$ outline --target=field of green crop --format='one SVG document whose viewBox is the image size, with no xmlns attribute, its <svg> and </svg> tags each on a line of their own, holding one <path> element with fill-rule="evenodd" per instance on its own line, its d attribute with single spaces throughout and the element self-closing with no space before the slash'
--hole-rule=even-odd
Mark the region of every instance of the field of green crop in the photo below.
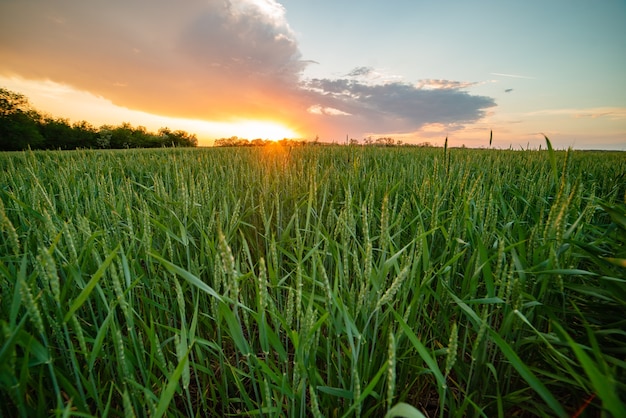
<svg viewBox="0 0 626 418">
<path fill-rule="evenodd" d="M 0 416 L 209 416 L 312 417 L 571 416 L 626 416 L 626 159 L 624 153 L 353 147 L 300 147 L 288 149 L 276 145 L 253 149 L 198 149 L 3 153 L 0 162 Z"/>
</svg>

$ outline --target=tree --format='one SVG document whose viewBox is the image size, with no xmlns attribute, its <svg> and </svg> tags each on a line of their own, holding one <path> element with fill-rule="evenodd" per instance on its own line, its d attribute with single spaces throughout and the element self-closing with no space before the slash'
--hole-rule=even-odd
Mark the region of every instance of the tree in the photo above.
<svg viewBox="0 0 626 418">
<path fill-rule="evenodd" d="M 198 142 L 197 138 L 195 134 L 190 134 L 182 130 L 178 130 L 173 133 L 171 138 L 170 136 L 171 144 L 178 147 L 196 147 Z M 170 145 L 169 143 L 165 145 Z"/>
<path fill-rule="evenodd" d="M 97 129 L 89 123 L 85 121 L 75 122 L 72 127 L 74 131 L 74 137 L 77 141 L 73 145 L 78 148 L 92 148 L 97 147 L 97 143 L 98 133 Z"/>
<path fill-rule="evenodd" d="M 233 136 L 229 138 L 222 138 L 215 140 L 215 146 L 223 147 L 227 147 L 238 146 L 243 145 L 243 141 L 248 141 L 244 140 L 240 140 L 237 136 Z"/>
<path fill-rule="evenodd" d="M 109 125 L 105 125 L 100 127 L 96 141 L 97 148 L 108 149 L 111 147 L 112 127 L 108 126 Z"/>
<path fill-rule="evenodd" d="M 167 128 L 161 128 L 157 134 L 150 132 L 143 126 L 133 127 L 130 123 L 126 122 L 116 127 L 105 125 L 97 129 L 84 120 L 71 126 L 68 119 L 61 118 L 48 115 L 41 115 L 30 107 L 28 100 L 24 95 L 0 88 L 0 151 L 5 150 L 42 149 L 111 148 L 126 148 L 176 146 L 183 147 L 196 147 L 198 141 L 195 135 L 179 130 L 173 132 Z"/>
<path fill-rule="evenodd" d="M 26 96 L 20 93 L 13 92 L 0 87 L 0 117 L 3 117 L 21 113 L 24 114 L 28 114 L 35 111 L 31 107 Z"/>
<path fill-rule="evenodd" d="M 37 121 L 40 117 L 30 106 L 28 100 L 24 95 L 0 88 L 0 150 L 23 150 L 29 147 L 34 148 L 38 148 L 43 145 L 44 139 L 38 130 Z"/>
<path fill-rule="evenodd" d="M 52 116 L 46 115 L 41 118 L 39 122 L 39 131 L 45 140 L 43 146 L 44 148 L 51 149 L 63 149 L 76 148 L 76 146 L 71 146 L 75 143 L 74 136 L 75 132 L 70 125 L 69 120 L 61 118 L 53 118 Z"/>
</svg>

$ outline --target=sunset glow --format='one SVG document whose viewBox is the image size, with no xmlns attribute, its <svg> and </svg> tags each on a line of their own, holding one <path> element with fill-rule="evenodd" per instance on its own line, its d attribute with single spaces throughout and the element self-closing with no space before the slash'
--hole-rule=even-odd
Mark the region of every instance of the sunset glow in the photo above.
<svg viewBox="0 0 626 418">
<path fill-rule="evenodd" d="M 240 132 L 239 137 L 249 139 L 257 139 L 255 138 L 274 140 L 278 140 L 286 138 L 292 139 L 296 139 L 300 137 L 298 133 L 287 127 L 277 122 L 248 120 L 234 123 L 231 125 L 234 131 Z"/>
<path fill-rule="evenodd" d="M 87 92 L 77 90 L 67 85 L 48 80 L 42 81 L 27 80 L 17 77 L 0 77 L 0 86 L 5 86 L 11 90 L 20 92 L 29 97 L 32 106 L 56 117 L 68 118 L 72 123 L 84 120 L 97 127 L 104 125 L 116 125 L 124 122 L 128 122 L 135 126 L 143 126 L 152 131 L 157 131 L 162 127 L 168 127 L 174 130 L 184 130 L 197 135 L 200 146 L 211 146 L 215 139 L 235 136 L 246 139 L 259 139 L 278 140 L 285 138 L 296 139 L 302 137 L 299 133 L 280 122 L 264 120 L 239 119 L 220 121 L 193 119 L 156 115 L 115 105 L 110 101 Z"/>
</svg>

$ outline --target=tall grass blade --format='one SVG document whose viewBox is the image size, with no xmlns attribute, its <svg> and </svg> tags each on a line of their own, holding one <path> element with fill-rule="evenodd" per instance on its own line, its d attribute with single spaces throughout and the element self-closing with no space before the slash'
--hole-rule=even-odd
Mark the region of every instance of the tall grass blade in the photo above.
<svg viewBox="0 0 626 418">
<path fill-rule="evenodd" d="M 603 367 L 600 367 L 596 362 L 592 360 L 579 343 L 575 342 L 572 338 L 563 328 L 559 323 L 553 323 L 554 327 L 560 334 L 564 336 L 567 342 L 579 361 L 585 372 L 592 384 L 594 390 L 597 395 L 603 402 L 603 407 L 611 413 L 615 417 L 622 417 L 626 416 L 626 406 L 619 396 L 615 381 L 609 376 L 605 375 L 602 371 Z"/>
<path fill-rule="evenodd" d="M 438 384 L 438 389 L 440 390 L 446 387 L 446 380 L 437 363 L 431 355 L 426 347 L 420 341 L 413 331 L 396 311 L 392 311 L 397 322 L 412 344 L 417 351 L 419 355 L 426 364 L 429 370 L 434 376 Z"/>
<path fill-rule="evenodd" d="M 178 275 L 183 278 L 191 284 L 197 287 L 201 290 L 220 301 L 224 301 L 226 298 L 220 295 L 211 287 L 202 281 L 197 277 L 191 273 L 184 269 L 168 261 L 159 255 L 153 252 L 150 252 L 149 255 L 163 265 L 170 273 Z"/>
<path fill-rule="evenodd" d="M 86 302 L 89 296 L 94 289 L 100 279 L 104 274 L 106 270 L 116 256 L 120 247 L 119 243 L 116 247 L 107 257 L 78 296 L 74 300 L 64 318 L 64 322 L 68 322 L 73 314 Z"/>
<path fill-rule="evenodd" d="M 555 152 L 550 141 L 547 136 L 544 135 L 544 139 L 545 138 L 548 151 L 550 164 L 551 165 L 554 183 L 554 185 L 558 185 L 559 183 L 559 175 L 557 167 L 556 158 Z"/>
<path fill-rule="evenodd" d="M 180 385 L 179 386 L 179 381 L 188 365 L 189 359 L 189 353 L 191 350 L 193 345 L 193 341 L 189 346 L 181 361 L 180 361 L 171 376 L 169 377 L 167 385 L 162 393 L 154 415 L 155 418 L 160 418 L 167 413 L 171 401 Z"/>
<path fill-rule="evenodd" d="M 561 404 L 556 399 L 553 395 L 528 367 L 523 362 L 512 347 L 493 329 L 489 329 L 490 335 L 501 351 L 524 380 L 533 388 L 552 410 L 556 415 L 563 418 L 568 417 L 568 415 Z"/>
</svg>

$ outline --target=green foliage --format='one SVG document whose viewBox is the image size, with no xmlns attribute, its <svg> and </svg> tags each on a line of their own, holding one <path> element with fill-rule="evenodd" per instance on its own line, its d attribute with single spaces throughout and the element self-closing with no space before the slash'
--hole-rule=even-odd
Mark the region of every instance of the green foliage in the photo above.
<svg viewBox="0 0 626 418">
<path fill-rule="evenodd" d="M 0 88 L 0 151 L 7 151 L 45 149 L 111 148 L 115 149 L 132 148 L 179 147 L 197 147 L 197 138 L 193 135 L 181 130 L 173 131 L 167 128 L 161 128 L 157 134 L 149 132 L 142 126 L 135 128 L 126 122 L 117 127 L 103 126 L 97 129 L 84 120 L 71 125 L 67 119 L 55 118 L 48 115 L 42 115 L 30 107 L 28 100 L 24 95 Z"/>
<path fill-rule="evenodd" d="M 258 138 L 251 140 L 234 136 L 229 138 L 219 138 L 214 141 L 214 146 L 219 147 L 258 147 L 280 145 L 286 147 L 301 146 L 311 144 L 304 140 L 291 139 L 285 138 L 278 141 Z"/>
<path fill-rule="evenodd" d="M 624 261 L 626 257 L 626 161 L 621 153 L 471 150 L 400 147 L 268 147 L 115 151 L 96 150 L 0 153 L 0 411 L 0 415 L 157 416 L 510 416 L 623 415 L 626 389 L 626 282 Z M 108 129 L 100 141 L 143 135 L 141 131 L 126 125 Z"/>
<path fill-rule="evenodd" d="M 41 147 L 44 142 L 44 139 L 39 132 L 36 121 L 38 115 L 31 109 L 27 99 L 24 95 L 0 88 L 0 150 L 6 150 L 11 151 L 24 149 L 28 147 L 35 148 Z"/>
</svg>

